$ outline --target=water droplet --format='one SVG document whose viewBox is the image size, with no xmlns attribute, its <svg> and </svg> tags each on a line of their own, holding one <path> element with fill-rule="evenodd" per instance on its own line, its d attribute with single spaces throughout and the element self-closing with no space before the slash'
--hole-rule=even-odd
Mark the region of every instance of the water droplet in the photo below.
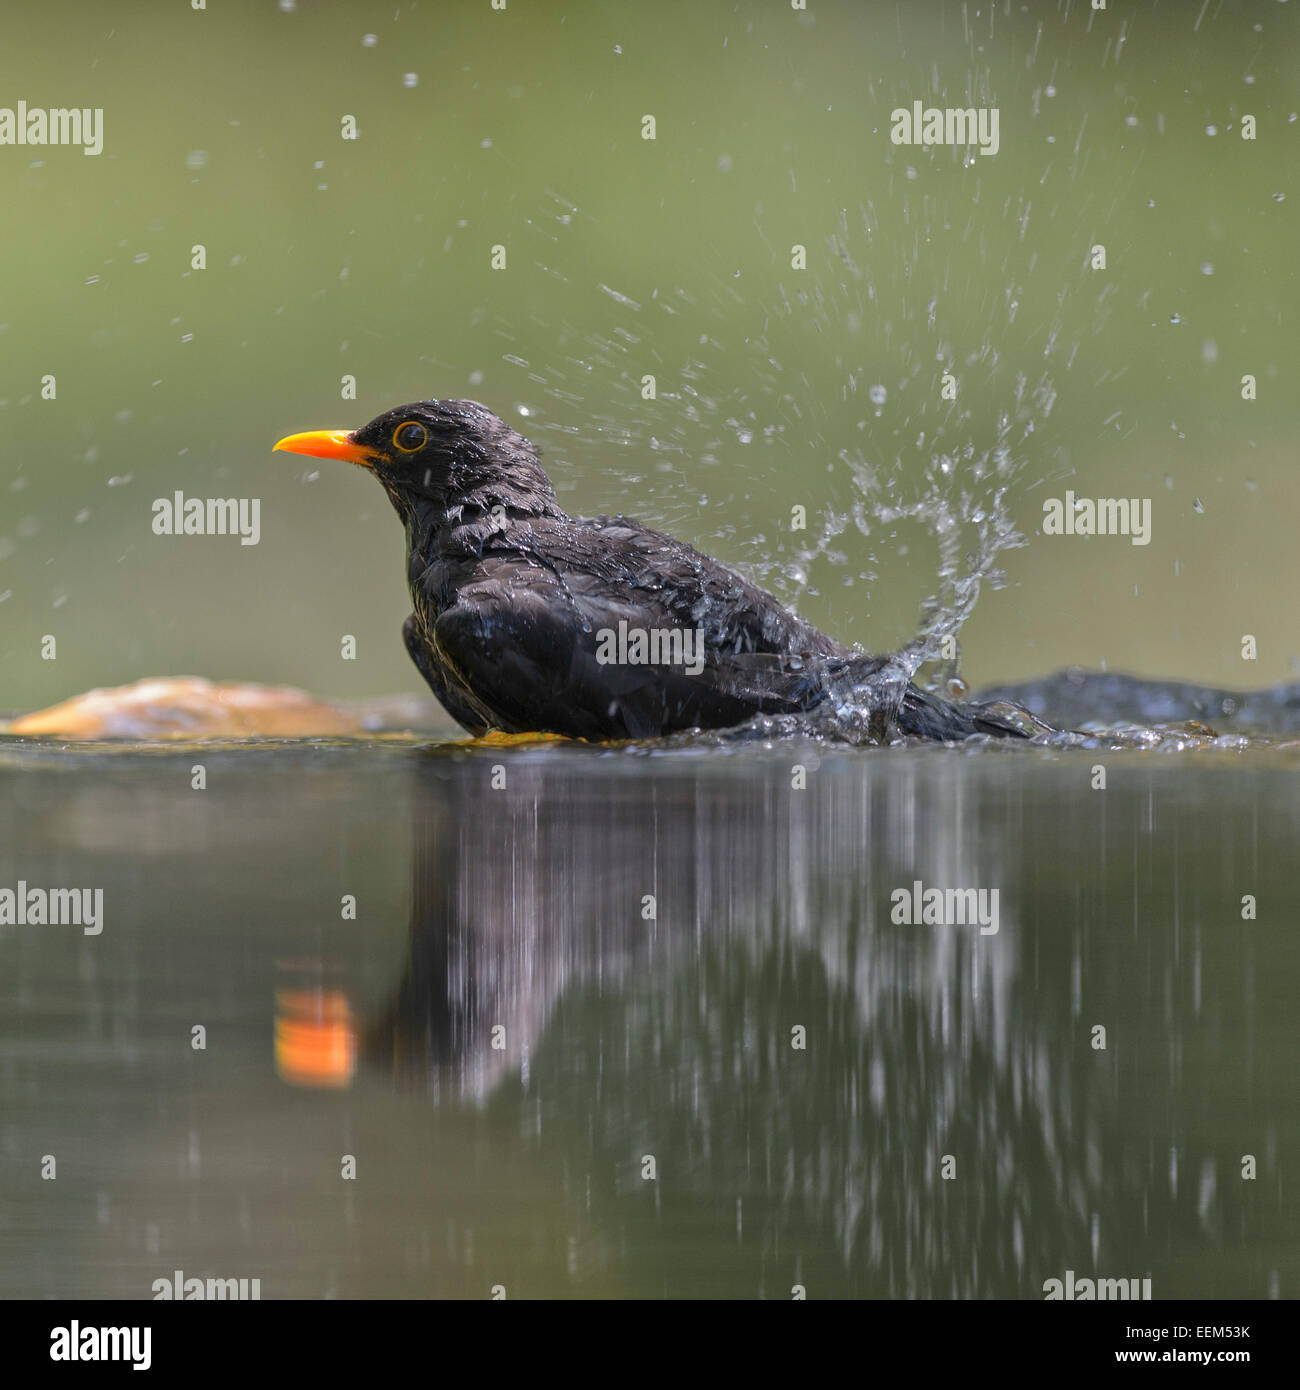
<svg viewBox="0 0 1300 1390">
<path fill-rule="evenodd" d="M 1179 324 L 1183 321 L 1182 316 L 1176 312 L 1170 315 L 1169 323 L 1176 325 Z"/>
<path fill-rule="evenodd" d="M 1050 98 L 1055 97 L 1057 90 L 1054 84 L 1050 83 L 1044 87 L 1044 94 Z"/>
<path fill-rule="evenodd" d="M 188 169 L 197 171 L 206 167 L 209 161 L 208 153 L 204 150 L 195 149 L 188 152 L 185 158 L 185 164 Z"/>
<path fill-rule="evenodd" d="M 1199 514 L 1204 514 L 1204 507 L 1199 497 L 1194 497 L 1192 502 L 1193 510 Z"/>
<path fill-rule="evenodd" d="M 882 406 L 887 401 L 887 390 L 883 385 L 878 384 L 871 386 L 869 392 L 869 398 L 876 406 Z"/>
<path fill-rule="evenodd" d="M 149 261 L 150 257 L 148 252 L 138 252 L 133 257 L 134 263 L 141 264 Z"/>
<path fill-rule="evenodd" d="M 404 87 L 409 88 L 415 88 L 418 83 L 418 75 L 412 71 L 403 75 L 402 82 Z"/>
<path fill-rule="evenodd" d="M 1285 195 L 1279 192 L 1272 195 L 1273 201 L 1280 203 L 1285 200 Z"/>
<path fill-rule="evenodd" d="M 1205 132 L 1207 135 L 1212 137 L 1217 135 L 1218 131 L 1217 127 L 1213 124 L 1208 124 L 1205 128 Z"/>
<path fill-rule="evenodd" d="M 1213 264 L 1207 261 L 1202 263 L 1200 267 L 1201 272 L 1203 275 L 1210 276 L 1214 274 L 1214 268 Z"/>
<path fill-rule="evenodd" d="M 378 41 L 376 34 L 368 33 L 363 36 L 361 41 L 364 47 L 375 47 Z"/>
<path fill-rule="evenodd" d="M 111 487 L 115 487 L 127 485 L 133 481 L 133 474 L 120 475 L 110 476 L 107 481 L 107 486 Z"/>
<path fill-rule="evenodd" d="M 623 51 L 622 46 L 616 43 L 613 48 L 614 53 L 618 55 L 622 55 Z"/>
</svg>

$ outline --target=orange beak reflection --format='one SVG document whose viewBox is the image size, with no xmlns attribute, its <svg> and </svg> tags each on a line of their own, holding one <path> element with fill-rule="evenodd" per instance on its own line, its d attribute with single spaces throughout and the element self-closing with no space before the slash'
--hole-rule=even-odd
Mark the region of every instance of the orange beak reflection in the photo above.
<svg viewBox="0 0 1300 1390">
<path fill-rule="evenodd" d="M 366 467 L 371 467 L 382 458 L 379 453 L 355 442 L 351 433 L 344 430 L 324 430 L 295 434 L 282 439 L 274 446 L 274 451 L 284 451 L 316 457 L 342 460 Z"/>
<path fill-rule="evenodd" d="M 296 1086 L 319 1088 L 346 1088 L 351 1084 L 356 1070 L 357 1030 L 346 995 L 340 991 L 309 989 L 301 991 L 277 990 L 274 1041 L 276 1070 L 283 1080 Z"/>
</svg>

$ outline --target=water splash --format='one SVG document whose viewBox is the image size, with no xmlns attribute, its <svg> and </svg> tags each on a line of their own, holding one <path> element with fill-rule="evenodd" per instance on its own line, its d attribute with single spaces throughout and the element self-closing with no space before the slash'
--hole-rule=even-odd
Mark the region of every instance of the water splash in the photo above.
<svg viewBox="0 0 1300 1390">
<path fill-rule="evenodd" d="M 566 472 L 591 492 L 609 488 L 609 510 L 623 510 L 690 538 L 739 565 L 791 607 L 833 583 L 875 590 L 882 570 L 905 553 L 897 532 L 915 531 L 927 558 L 908 573 L 912 583 L 920 572 L 918 619 L 899 656 L 910 676 L 931 662 L 934 687 L 954 680 L 961 652 L 957 640 L 985 585 L 1003 584 L 1002 553 L 1026 544 L 1012 521 L 1011 501 L 1057 395 L 1051 376 L 1016 370 L 999 347 L 1025 293 L 1013 280 L 1005 285 L 973 351 L 961 355 L 953 345 L 971 335 L 948 321 L 941 287 L 918 299 L 924 241 L 882 244 L 875 209 L 868 203 L 854 228 L 844 215 L 819 271 L 770 280 L 728 276 L 645 292 L 595 279 L 585 287 L 612 328 L 601 333 L 563 321 L 554 326 L 558 352 L 545 363 L 524 362 L 506 350 L 502 358 L 523 370 L 534 405 L 527 431 L 543 444 L 553 478 L 567 491 Z M 765 530 L 744 514 L 786 508 L 792 473 L 813 501 L 806 531 Z M 588 215 L 553 194 L 551 203 L 532 223 L 546 265 L 566 231 Z M 739 449 L 757 450 L 744 499 L 714 471 Z M 1034 329 L 1035 352 L 1048 359 L 1059 350 L 1060 304 L 1054 319 Z M 809 335 L 835 345 L 820 379 L 800 344 Z M 926 234 L 939 213 L 922 197 L 910 212 Z M 941 399 L 937 382 L 945 370 L 960 378 L 959 400 Z M 877 625 L 856 634 L 875 649 L 891 645 Z M 642 399 L 645 374 L 657 377 L 656 398 Z M 714 531 L 700 537 L 702 512 Z"/>
</svg>

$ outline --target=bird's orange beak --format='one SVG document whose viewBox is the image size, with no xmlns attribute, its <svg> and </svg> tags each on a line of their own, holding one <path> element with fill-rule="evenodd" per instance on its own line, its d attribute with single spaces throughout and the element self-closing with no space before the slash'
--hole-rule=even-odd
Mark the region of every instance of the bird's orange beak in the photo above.
<svg viewBox="0 0 1300 1390">
<path fill-rule="evenodd" d="M 372 468 L 382 457 L 379 453 L 355 442 L 352 434 L 344 430 L 322 430 L 295 434 L 282 439 L 274 446 L 274 451 L 285 451 L 309 456 L 341 460 Z"/>
</svg>

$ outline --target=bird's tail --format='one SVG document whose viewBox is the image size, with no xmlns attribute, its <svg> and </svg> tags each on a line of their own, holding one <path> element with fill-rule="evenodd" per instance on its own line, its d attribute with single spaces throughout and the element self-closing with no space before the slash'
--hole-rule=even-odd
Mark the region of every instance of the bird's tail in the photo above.
<svg viewBox="0 0 1300 1390">
<path fill-rule="evenodd" d="M 824 706 L 836 731 L 857 741 L 886 742 L 898 733 L 933 741 L 956 742 L 981 734 L 999 738 L 1027 739 L 1057 730 L 1022 707 L 1008 700 L 956 703 L 926 691 L 911 682 L 909 668 L 896 657 L 860 654 L 836 665 L 830 679 L 820 688 Z"/>
<path fill-rule="evenodd" d="M 895 719 L 901 731 L 910 735 L 936 741 L 958 741 L 979 733 L 1001 738 L 1027 739 L 1042 733 L 1054 732 L 1053 728 L 1020 706 L 1008 701 L 956 704 L 909 684 L 904 694 Z"/>
</svg>

